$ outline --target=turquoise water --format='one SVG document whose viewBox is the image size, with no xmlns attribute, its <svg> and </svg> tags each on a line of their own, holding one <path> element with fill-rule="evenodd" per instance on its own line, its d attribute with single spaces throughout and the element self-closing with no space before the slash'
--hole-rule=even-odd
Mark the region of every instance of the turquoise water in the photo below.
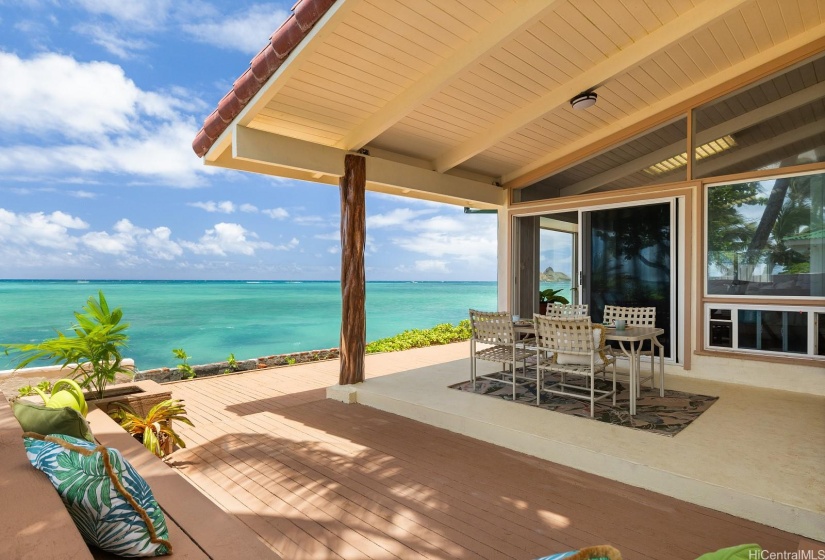
<svg viewBox="0 0 825 560">
<path fill-rule="evenodd" d="M 130 342 L 126 355 L 134 359 L 139 370 L 178 364 L 170 350 L 181 347 L 192 357 L 190 364 L 202 364 L 226 360 L 230 352 L 239 359 L 333 347 L 338 347 L 341 311 L 339 282 L 95 281 L 0 281 L 0 343 L 35 342 L 54 335 L 56 329 L 65 330 L 73 324 L 73 311 L 80 311 L 88 298 L 102 289 L 111 307 L 123 308 L 125 321 L 130 323 Z M 491 310 L 497 309 L 496 282 L 367 282 L 367 341 L 383 338 L 414 328 L 428 328 L 440 323 L 455 323 L 468 317 L 468 308 Z M 14 367 L 13 358 L 0 354 L 0 370 Z"/>
</svg>

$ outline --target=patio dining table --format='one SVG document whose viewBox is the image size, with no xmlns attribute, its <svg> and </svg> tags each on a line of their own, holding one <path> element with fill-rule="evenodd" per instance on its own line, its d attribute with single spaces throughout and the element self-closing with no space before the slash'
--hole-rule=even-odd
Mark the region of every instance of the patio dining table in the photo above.
<svg viewBox="0 0 825 560">
<path fill-rule="evenodd" d="M 656 327 L 630 326 L 623 329 L 607 327 L 605 333 L 605 341 L 617 341 L 621 350 L 629 360 L 629 382 L 630 388 L 629 411 L 631 415 L 636 415 L 636 402 L 639 390 L 640 362 L 641 349 L 645 341 L 649 340 L 653 341 L 659 336 L 664 334 L 664 329 Z M 534 327 L 532 321 L 516 321 L 513 326 L 516 333 L 524 335 L 534 333 Z M 664 381 L 663 360 L 660 355 L 659 372 L 660 380 L 659 384 L 660 396 L 664 397 Z"/>
</svg>

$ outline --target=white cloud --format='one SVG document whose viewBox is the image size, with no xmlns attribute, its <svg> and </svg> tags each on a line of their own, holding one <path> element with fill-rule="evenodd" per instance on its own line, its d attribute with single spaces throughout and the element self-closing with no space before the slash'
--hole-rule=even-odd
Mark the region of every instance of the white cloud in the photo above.
<svg viewBox="0 0 825 560">
<path fill-rule="evenodd" d="M 85 199 L 92 199 L 96 198 L 96 194 L 92 192 L 81 190 L 76 191 L 65 191 L 68 195 L 76 198 Z"/>
<path fill-rule="evenodd" d="M 257 4 L 249 7 L 246 11 L 234 13 L 226 16 L 218 15 L 212 20 L 182 25 L 183 30 L 197 40 L 220 48 L 240 51 L 252 55 L 257 54 L 265 45 L 266 40 L 287 18 L 290 13 L 274 4 Z"/>
<path fill-rule="evenodd" d="M 318 225 L 326 225 L 329 221 L 319 216 L 299 216 L 294 218 L 294 223 L 301 225 L 315 226 Z"/>
<path fill-rule="evenodd" d="M 129 59 L 134 57 L 136 51 L 144 51 L 152 45 L 148 41 L 126 35 L 118 28 L 112 29 L 109 25 L 97 23 L 85 23 L 73 26 L 73 31 L 82 35 L 88 36 L 94 44 L 100 46 L 108 52 L 117 57 L 123 59 Z"/>
<path fill-rule="evenodd" d="M 106 232 L 90 232 L 81 238 L 83 243 L 88 247 L 98 252 L 115 255 L 119 255 L 127 253 L 134 244 L 133 240 L 127 235 L 111 235 Z"/>
<path fill-rule="evenodd" d="M 235 212 L 236 208 L 235 204 L 230 201 L 223 201 L 219 202 L 209 201 L 204 202 L 199 202 L 187 203 L 187 205 L 194 207 L 199 208 L 211 213 L 223 213 L 230 214 Z"/>
<path fill-rule="evenodd" d="M 445 258 L 473 264 L 495 263 L 497 251 L 496 221 L 494 216 L 472 215 L 463 220 L 448 216 L 435 216 L 426 220 L 414 221 L 398 227 L 405 234 L 390 238 L 392 244 L 405 250 L 441 260 Z"/>
<path fill-rule="evenodd" d="M 7 250 L 13 248 L 29 251 L 32 245 L 44 248 L 65 250 L 75 248 L 77 244 L 77 239 L 71 235 L 70 230 L 84 229 L 88 228 L 88 224 L 82 220 L 59 211 L 48 214 L 42 212 L 32 213 L 16 213 L 0 208 L 0 247 Z"/>
<path fill-rule="evenodd" d="M 107 16 L 121 23 L 139 26 L 144 29 L 153 29 L 165 20 L 172 4 L 171 0 L 143 0 L 135 2 L 124 2 L 120 0 L 75 0 L 75 2 L 90 13 L 101 16 Z"/>
<path fill-rule="evenodd" d="M 239 210 L 242 212 L 249 213 L 256 213 L 258 212 L 258 208 L 254 205 L 248 203 L 244 203 L 239 206 Z"/>
<path fill-rule="evenodd" d="M 87 223 L 80 218 L 74 217 L 61 211 L 55 211 L 46 218 L 50 219 L 53 223 L 68 229 L 85 229 L 89 227 Z"/>
<path fill-rule="evenodd" d="M 170 239 L 171 231 L 168 227 L 162 226 L 154 229 L 142 237 L 141 242 L 143 249 L 150 255 L 159 259 L 169 261 L 183 254 L 183 250 L 179 244 Z"/>
<path fill-rule="evenodd" d="M 441 260 L 417 260 L 415 263 L 415 270 L 419 272 L 426 272 L 449 273 L 448 262 Z"/>
<path fill-rule="evenodd" d="M 273 247 L 275 250 L 286 251 L 291 250 L 299 246 L 299 240 L 296 238 L 292 238 L 289 242 Z"/>
<path fill-rule="evenodd" d="M 262 210 L 262 213 L 272 218 L 277 220 L 281 220 L 285 219 L 289 217 L 289 213 L 285 209 L 278 207 L 280 208 L 276 208 L 266 209 Z"/>
<path fill-rule="evenodd" d="M 0 115 L 0 128 L 7 130 L 19 130 L 41 134 L 55 133 L 79 137 L 126 130 L 137 112 L 141 90 L 125 76 L 123 69 L 116 65 L 104 62 L 81 63 L 68 56 L 45 53 L 25 61 L 13 53 L 0 52 L 0 75 L 5 76 L 0 82 L 0 94 L 4 101 L 4 110 Z"/>
<path fill-rule="evenodd" d="M 340 241 L 340 231 L 336 230 L 329 233 L 323 234 L 318 234 L 314 236 L 314 238 L 323 240 Z"/>
<path fill-rule="evenodd" d="M 433 213 L 435 209 L 414 210 L 407 208 L 398 208 L 384 214 L 376 214 L 371 216 L 367 216 L 366 221 L 367 228 L 381 228 L 396 227 L 402 225 L 408 225 L 420 216 Z"/>
<path fill-rule="evenodd" d="M 104 62 L 81 63 L 68 56 L 46 53 L 25 60 L 12 53 L 0 52 L 0 95 L 4 100 L 4 111 L 0 112 L 0 132 L 13 132 L 19 144 L 0 147 L 0 172 L 7 176 L 32 176 L 107 173 L 124 173 L 138 180 L 159 181 L 171 186 L 190 187 L 199 184 L 201 176 L 215 172 L 201 164 L 191 151 L 191 143 L 200 125 L 188 112 L 202 109 L 203 103 L 182 91 L 163 93 L 140 90 L 125 74 L 120 66 Z M 38 137 L 40 141 L 27 143 L 26 135 Z"/>
<path fill-rule="evenodd" d="M 181 245 L 197 254 L 212 254 L 224 256 L 228 253 L 234 254 L 253 255 L 257 249 L 273 249 L 272 243 L 252 240 L 258 235 L 248 231 L 239 224 L 222 222 L 215 225 L 213 229 L 207 230 L 197 243 L 187 242 L 181 242 Z"/>
</svg>

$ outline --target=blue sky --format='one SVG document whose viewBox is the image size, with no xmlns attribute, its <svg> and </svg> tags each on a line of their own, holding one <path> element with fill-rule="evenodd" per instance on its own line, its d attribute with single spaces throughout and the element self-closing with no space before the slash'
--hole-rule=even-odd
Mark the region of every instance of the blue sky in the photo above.
<svg viewBox="0 0 825 560">
<path fill-rule="evenodd" d="M 339 200 L 336 187 L 206 168 L 189 147 L 201 124 L 274 31 L 287 17 L 293 1 L 262 4 L 241 2 L 82 0 L 0 0 L 0 171 L 0 278 L 91 279 L 340 279 Z M 495 280 L 496 222 L 494 215 L 465 215 L 462 208 L 367 192 L 367 280 Z"/>
</svg>

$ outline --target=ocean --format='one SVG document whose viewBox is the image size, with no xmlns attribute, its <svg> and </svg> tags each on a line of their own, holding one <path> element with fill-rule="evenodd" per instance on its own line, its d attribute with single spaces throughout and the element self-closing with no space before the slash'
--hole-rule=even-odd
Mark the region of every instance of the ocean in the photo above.
<svg viewBox="0 0 825 560">
<path fill-rule="evenodd" d="M 20 281 L 0 280 L 0 343 L 35 342 L 55 335 L 55 330 L 66 330 L 74 323 L 73 311 L 80 311 L 88 298 L 102 290 L 110 306 L 123 308 L 125 322 L 130 322 L 130 341 L 125 356 L 134 359 L 139 370 L 178 365 L 171 349 L 183 348 L 191 358 L 190 365 L 225 361 L 231 352 L 237 360 L 338 346 L 341 313 L 340 286 L 339 282 L 236 281 Z M 497 306 L 497 284 L 493 282 L 367 282 L 367 341 L 388 337 L 409 329 L 428 328 L 441 323 L 456 323 L 468 317 L 468 309 L 495 310 Z M 0 369 L 12 369 L 16 359 L 0 354 Z"/>
</svg>

